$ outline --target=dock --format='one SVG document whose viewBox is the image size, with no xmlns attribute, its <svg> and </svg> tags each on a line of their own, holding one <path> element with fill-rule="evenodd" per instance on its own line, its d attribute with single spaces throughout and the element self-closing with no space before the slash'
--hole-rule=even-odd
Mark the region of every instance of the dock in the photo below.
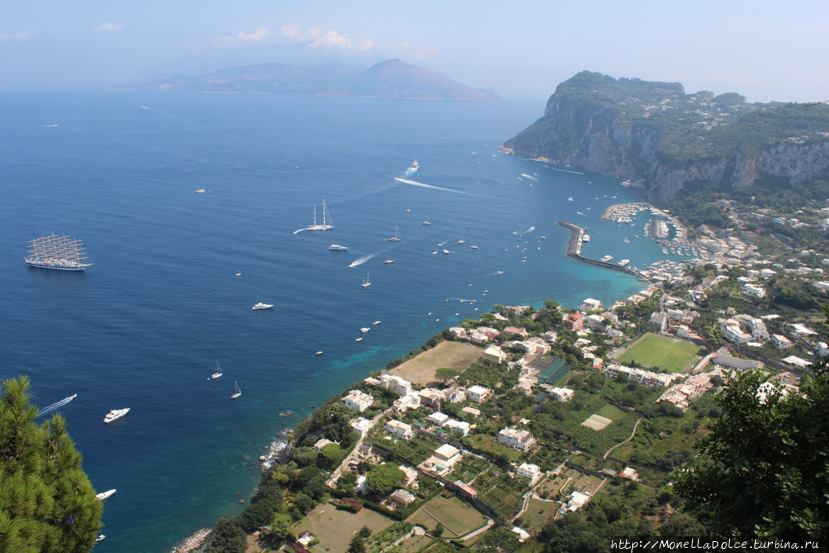
<svg viewBox="0 0 829 553">
<path fill-rule="evenodd" d="M 586 229 L 570 222 L 562 221 L 558 221 L 558 225 L 570 231 L 571 235 L 568 244 L 567 251 L 567 255 L 585 263 L 596 266 L 629 274 L 641 279 L 643 278 L 637 270 L 626 267 L 622 267 L 617 264 L 605 262 L 600 260 L 587 257 L 582 254 L 583 239 Z"/>
</svg>

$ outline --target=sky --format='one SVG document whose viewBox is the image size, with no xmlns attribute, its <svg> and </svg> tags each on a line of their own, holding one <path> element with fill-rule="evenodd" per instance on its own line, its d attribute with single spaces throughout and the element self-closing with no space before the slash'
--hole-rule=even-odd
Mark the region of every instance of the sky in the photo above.
<svg viewBox="0 0 829 553">
<path fill-rule="evenodd" d="M 545 99 L 559 82 L 584 69 L 620 76 L 684 83 L 686 91 L 740 92 L 753 101 L 829 101 L 829 65 L 825 32 L 829 27 L 829 1 L 810 1 L 604 1 L 386 0 L 315 1 L 253 0 L 220 1 L 210 0 L 2 0 L 0 7 L 0 88 L 5 90 L 52 89 L 105 89 L 175 72 L 193 72 L 250 62 L 281 61 L 283 45 L 294 44 L 316 59 L 337 58 L 364 65 L 392 57 L 434 69 L 473 87 L 494 89 L 504 98 Z"/>
</svg>

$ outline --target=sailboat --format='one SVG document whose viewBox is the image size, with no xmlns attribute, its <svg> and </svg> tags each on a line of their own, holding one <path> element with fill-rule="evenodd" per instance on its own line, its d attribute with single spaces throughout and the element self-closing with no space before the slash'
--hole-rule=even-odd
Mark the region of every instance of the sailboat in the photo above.
<svg viewBox="0 0 829 553">
<path fill-rule="evenodd" d="M 399 236 L 398 229 L 397 225 L 395 228 L 395 233 L 394 235 L 387 238 L 387 241 L 392 242 L 398 242 L 401 240 Z"/>
<path fill-rule="evenodd" d="M 371 280 L 370 282 L 370 277 L 368 272 L 361 285 L 363 288 L 367 288 L 371 286 L 372 284 Z"/>
<path fill-rule="evenodd" d="M 297 234 L 304 231 L 309 231 L 313 232 L 318 231 L 328 231 L 334 228 L 333 220 L 326 204 L 325 200 L 322 201 L 322 222 L 318 224 L 317 217 L 317 207 L 314 203 L 313 212 L 313 220 L 312 224 L 306 227 L 297 230 L 292 234 Z"/>
<path fill-rule="evenodd" d="M 242 396 L 242 392 L 239 386 L 237 381 L 234 381 L 235 386 L 235 390 L 234 392 L 230 397 L 230 399 L 237 399 Z"/>
<path fill-rule="evenodd" d="M 220 365 L 218 359 L 216 362 L 216 369 L 211 375 L 208 380 L 216 380 L 222 377 L 223 376 L 223 372 Z"/>
</svg>

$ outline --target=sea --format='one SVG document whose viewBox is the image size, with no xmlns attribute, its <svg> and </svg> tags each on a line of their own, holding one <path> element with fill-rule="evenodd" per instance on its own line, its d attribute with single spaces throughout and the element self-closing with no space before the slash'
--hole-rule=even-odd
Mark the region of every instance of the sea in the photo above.
<svg viewBox="0 0 829 553">
<path fill-rule="evenodd" d="M 656 243 L 643 237 L 641 222 L 626 227 L 600 218 L 607 205 L 641 199 L 617 180 L 502 154 L 497 147 L 539 117 L 543 102 L 443 103 L 344 98 L 68 92 L 1 93 L 0 101 L 0 378 L 29 375 L 33 400 L 42 407 L 77 393 L 77 398 L 61 408 L 96 490 L 118 489 L 105 503 L 102 553 L 164 553 L 188 534 L 244 507 L 260 476 L 257 459 L 274 436 L 365 375 L 418 348 L 426 339 L 497 304 L 540 304 L 548 297 L 573 308 L 588 296 L 610 303 L 640 290 L 644 284 L 626 274 L 583 264 L 564 255 L 569 234 L 555 223 L 565 219 L 587 227 L 592 238 L 585 255 L 623 257 L 640 267 L 664 257 Z M 30 269 L 23 263 L 27 241 L 50 232 L 82 239 L 94 266 L 83 274 Z M 331 232 L 292 232 L 311 224 L 315 204 L 319 220 L 324 199 L 335 225 Z M 101 421 L 109 409 L 131 407 L 130 415 L 108 426 Z M 275 305 L 271 311 L 251 311 L 257 301 Z M 219 360 L 225 376 L 207 381 Z M 349 247 L 347 253 L 327 250 L 332 242 Z M 236 381 L 244 394 L 230 400 Z M 420 169 L 406 171 L 416 159 Z M 400 242 L 387 241 L 397 231 Z"/>
</svg>

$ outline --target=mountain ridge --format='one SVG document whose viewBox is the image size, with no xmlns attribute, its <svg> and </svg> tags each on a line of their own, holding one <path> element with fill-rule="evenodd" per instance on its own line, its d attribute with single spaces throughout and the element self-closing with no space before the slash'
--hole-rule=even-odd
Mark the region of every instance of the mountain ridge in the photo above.
<svg viewBox="0 0 829 553">
<path fill-rule="evenodd" d="M 388 59 L 366 68 L 338 61 L 323 62 L 306 65 L 297 65 L 277 62 L 231 67 L 198 75 L 179 74 L 166 78 L 123 87 L 118 90 L 157 90 L 162 91 L 177 90 L 195 92 L 250 94 L 285 94 L 331 96 L 352 96 L 415 100 L 489 101 L 496 99 L 494 92 L 474 89 L 435 71 L 407 63 L 399 59 Z"/>
<path fill-rule="evenodd" d="M 682 190 L 705 184 L 727 189 L 745 188 L 765 177 L 781 178 L 799 183 L 829 175 L 829 106 L 822 104 L 750 103 L 737 93 L 714 94 L 706 91 L 687 94 L 681 84 L 620 78 L 584 71 L 561 83 L 548 100 L 542 117 L 503 145 L 505 151 L 530 158 L 540 158 L 558 164 L 627 179 L 643 187 L 652 199 L 668 203 Z"/>
</svg>

